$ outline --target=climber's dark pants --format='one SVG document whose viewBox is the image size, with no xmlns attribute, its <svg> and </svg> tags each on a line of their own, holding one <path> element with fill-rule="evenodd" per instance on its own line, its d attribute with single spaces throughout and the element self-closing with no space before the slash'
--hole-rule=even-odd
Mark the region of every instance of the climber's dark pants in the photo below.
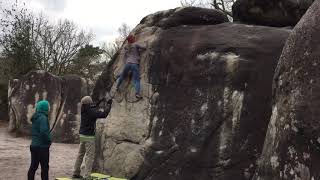
<svg viewBox="0 0 320 180">
<path fill-rule="evenodd" d="M 140 96 L 140 79 L 139 70 L 139 66 L 138 64 L 128 63 L 127 63 L 124 68 L 121 74 L 117 83 L 117 88 L 119 88 L 122 82 L 127 76 L 130 71 L 132 72 L 132 75 L 134 83 L 136 94 L 139 94 Z"/>
<path fill-rule="evenodd" d="M 35 173 L 38 168 L 40 162 L 41 168 L 41 179 L 44 180 L 48 180 L 49 164 L 49 148 L 47 147 L 36 147 L 30 146 L 31 158 L 31 164 L 28 173 L 28 180 L 34 180 Z"/>
</svg>

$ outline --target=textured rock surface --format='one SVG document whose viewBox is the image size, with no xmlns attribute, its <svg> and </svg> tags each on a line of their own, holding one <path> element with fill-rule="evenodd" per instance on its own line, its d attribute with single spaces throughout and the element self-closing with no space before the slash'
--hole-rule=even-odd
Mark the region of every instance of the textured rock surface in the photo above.
<svg viewBox="0 0 320 180">
<path fill-rule="evenodd" d="M 315 0 L 237 0 L 233 6 L 233 17 L 235 21 L 240 21 L 252 24 L 272 26 L 280 27 L 287 26 L 294 26 L 300 19 L 312 3 Z"/>
<path fill-rule="evenodd" d="M 146 16 L 143 20 L 142 18 L 141 24 L 143 24 L 146 26 L 154 26 L 164 28 L 169 28 L 178 26 L 183 25 L 208 25 L 217 24 L 225 22 L 229 22 L 229 21 L 226 15 L 219 11 L 213 11 L 210 9 L 199 8 L 193 7 L 185 7 L 187 8 L 173 9 L 166 11 L 161 11 L 157 13 L 150 16 Z"/>
<path fill-rule="evenodd" d="M 20 80 L 14 80 L 10 82 L 8 94 L 9 96 L 9 108 L 10 114 L 9 131 L 17 133 L 19 135 L 30 135 L 31 124 L 30 120 L 35 110 L 35 103 L 40 100 L 45 99 L 50 102 L 50 112 L 49 116 L 50 126 L 53 127 L 53 140 L 56 142 L 62 142 L 69 143 L 78 141 L 78 132 L 81 112 L 80 109 L 80 101 L 82 96 L 89 94 L 85 81 L 81 78 L 76 76 L 70 75 L 62 77 L 58 77 L 46 72 L 40 71 L 35 71 L 29 73 Z"/>
<path fill-rule="evenodd" d="M 288 39 L 280 59 L 276 72 L 274 82 L 273 112 L 270 122 L 262 155 L 260 160 L 260 164 L 256 174 L 255 179 L 260 180 L 271 180 L 290 179 L 313 180 L 320 179 L 320 118 L 320 73 L 319 69 L 320 63 L 319 56 L 320 58 L 320 23 L 319 19 L 320 15 L 320 1 L 317 0 L 302 19 L 297 25 Z"/>
<path fill-rule="evenodd" d="M 283 29 L 227 23 L 212 25 L 199 25 L 193 26 L 187 25 L 162 28 L 157 26 L 150 26 L 148 22 L 161 21 L 162 17 L 157 14 L 145 18 L 133 31 L 142 45 L 147 44 L 147 50 L 142 56 L 140 67 L 143 100 L 133 103 L 133 88 L 129 81 L 123 83 L 122 93 L 115 93 L 115 78 L 121 71 L 123 67 L 123 50 L 121 50 L 105 70 L 96 85 L 93 96 L 97 99 L 105 96 L 106 91 L 110 90 L 114 101 L 112 109 L 107 119 L 99 122 L 97 126 L 97 145 L 96 170 L 118 176 L 125 176 L 135 180 L 159 180 L 165 179 L 184 180 L 199 179 L 203 180 L 216 179 L 221 180 L 240 179 L 250 179 L 255 171 L 257 158 L 261 152 L 271 113 L 272 77 L 284 43 L 290 31 Z"/>
</svg>

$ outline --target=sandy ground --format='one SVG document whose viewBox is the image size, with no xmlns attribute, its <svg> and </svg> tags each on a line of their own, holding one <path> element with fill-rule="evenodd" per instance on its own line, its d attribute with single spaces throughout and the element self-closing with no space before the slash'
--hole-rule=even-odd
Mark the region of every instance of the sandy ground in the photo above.
<svg viewBox="0 0 320 180">
<path fill-rule="evenodd" d="M 0 122 L 0 180 L 27 180 L 27 172 L 29 168 L 30 162 L 30 155 L 29 146 L 31 141 L 29 139 L 21 138 L 14 138 L 7 133 L 7 124 L 2 123 Z M 75 159 L 78 149 L 78 145 L 74 144 L 73 145 L 67 144 L 63 144 L 53 143 L 50 149 L 50 161 L 49 165 L 50 167 L 49 171 L 50 179 L 52 180 L 56 177 L 62 177 L 71 176 L 74 163 Z M 35 180 L 41 180 L 40 175 L 41 169 L 39 164 L 39 167 Z"/>
</svg>

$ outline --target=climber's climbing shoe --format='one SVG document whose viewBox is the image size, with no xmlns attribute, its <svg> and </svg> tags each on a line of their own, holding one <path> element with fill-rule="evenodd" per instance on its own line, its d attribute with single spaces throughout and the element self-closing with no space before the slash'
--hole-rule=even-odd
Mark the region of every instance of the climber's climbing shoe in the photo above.
<svg viewBox="0 0 320 180">
<path fill-rule="evenodd" d="M 140 100 L 141 99 L 143 98 L 140 94 L 136 94 L 135 97 Z"/>
<path fill-rule="evenodd" d="M 79 179 L 84 178 L 80 175 L 73 175 L 72 178 L 77 178 Z"/>
</svg>

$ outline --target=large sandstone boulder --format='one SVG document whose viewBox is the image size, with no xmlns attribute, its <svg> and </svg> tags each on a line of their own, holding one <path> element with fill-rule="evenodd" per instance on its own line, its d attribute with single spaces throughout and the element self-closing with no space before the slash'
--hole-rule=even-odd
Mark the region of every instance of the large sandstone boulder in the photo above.
<svg viewBox="0 0 320 180">
<path fill-rule="evenodd" d="M 306 11 L 310 6 L 314 0 L 237 0 L 234 4 L 232 9 L 234 21 L 239 21 L 252 24 L 272 26 L 280 27 L 287 26 L 294 26 L 300 19 Z"/>
<path fill-rule="evenodd" d="M 286 179 L 315 180 L 320 179 L 320 120 L 320 111 L 319 107 L 320 101 L 320 73 L 319 69 L 320 63 L 320 23 L 319 19 L 320 15 L 320 1 L 317 0 L 302 19 L 297 25 L 288 39 L 283 51 L 275 74 L 274 83 L 273 110 L 263 150 L 255 179 L 260 180 L 275 180 Z"/>
<path fill-rule="evenodd" d="M 9 97 L 9 108 L 10 114 L 9 131 L 21 135 L 25 135 L 29 136 L 31 131 L 31 118 L 35 110 L 35 104 L 40 100 L 45 99 L 50 102 L 50 108 L 49 121 L 50 126 L 53 130 L 52 133 L 54 142 L 74 143 L 78 141 L 78 133 L 81 113 L 80 104 L 81 97 L 89 94 L 86 83 L 82 78 L 73 75 L 69 75 L 62 77 L 58 77 L 43 71 L 35 71 L 29 73 L 19 80 L 11 80 L 8 93 Z"/>
<path fill-rule="evenodd" d="M 253 26 L 229 23 L 197 25 L 189 24 L 164 28 L 147 24 L 144 22 L 163 21 L 163 17 L 158 15 L 167 13 L 158 13 L 147 17 L 132 32 L 136 35 L 139 43 L 147 46 L 147 51 L 142 56 L 140 67 L 143 100 L 135 102 L 133 85 L 129 82 L 125 82 L 121 93 L 115 93 L 115 79 L 120 73 L 123 67 L 123 47 L 103 73 L 96 85 L 93 96 L 97 99 L 105 96 L 110 89 L 110 95 L 114 100 L 111 111 L 107 119 L 100 121 L 97 125 L 97 143 L 96 170 L 121 177 L 127 177 L 134 180 L 189 180 L 193 179 L 212 180 L 250 179 L 255 171 L 256 161 L 261 152 L 271 112 L 272 77 L 284 43 L 290 31 L 288 30 L 269 27 Z M 178 13 L 182 9 L 176 9 L 173 13 Z"/>
</svg>

